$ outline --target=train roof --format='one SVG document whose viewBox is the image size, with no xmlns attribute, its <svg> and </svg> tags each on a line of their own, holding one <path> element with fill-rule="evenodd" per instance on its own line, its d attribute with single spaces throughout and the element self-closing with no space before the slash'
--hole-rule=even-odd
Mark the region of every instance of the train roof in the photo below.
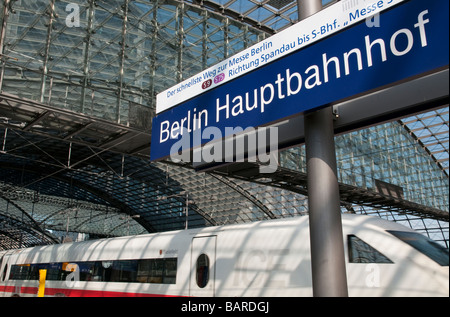
<svg viewBox="0 0 450 317">
<path fill-rule="evenodd" d="M 69 262 L 72 258 L 71 254 L 79 252 L 83 250 L 90 250 L 89 253 L 96 252 L 95 258 L 99 259 L 102 258 L 102 254 L 119 247 L 123 249 L 123 257 L 126 259 L 127 249 L 131 250 L 145 240 L 148 245 L 152 240 L 159 244 L 170 243 L 171 239 L 176 236 L 186 240 L 196 236 L 207 235 L 221 232 L 244 231 L 259 228 L 269 228 L 273 229 L 285 227 L 286 228 L 293 226 L 306 227 L 308 223 L 309 217 L 296 217 L 280 219 L 259 221 L 250 223 L 208 227 L 197 229 L 179 230 L 132 236 L 126 236 L 114 238 L 109 238 L 79 242 L 75 242 L 46 246 L 40 246 L 32 248 L 17 250 L 11 254 L 17 254 L 20 258 L 32 256 L 34 261 L 43 262 L 53 254 L 66 255 Z M 343 214 L 342 217 L 343 227 L 348 228 L 349 226 L 368 227 L 375 230 L 397 230 L 414 232 L 412 230 L 402 225 L 381 219 L 377 217 L 357 215 Z"/>
</svg>

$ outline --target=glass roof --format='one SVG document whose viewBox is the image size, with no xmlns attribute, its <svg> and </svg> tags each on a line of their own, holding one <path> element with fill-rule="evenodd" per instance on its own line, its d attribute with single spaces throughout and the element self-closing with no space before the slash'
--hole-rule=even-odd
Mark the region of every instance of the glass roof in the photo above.
<svg viewBox="0 0 450 317">
<path fill-rule="evenodd" d="M 24 0 L 9 2 L 8 9 L 0 2 L 0 17 L 6 27 L 0 40 L 2 68 L 0 87 L 4 96 L 27 100 L 27 105 L 4 98 L 0 102 L 0 133 L 2 140 L 0 159 L 0 249 L 53 242 L 55 232 L 77 231 L 95 236 L 114 236 L 180 229 L 185 227 L 184 209 L 188 201 L 189 227 L 227 224 L 308 214 L 306 196 L 293 188 L 285 188 L 282 181 L 255 181 L 204 173 L 167 163 L 149 164 L 148 149 L 140 143 L 131 148 L 132 142 L 125 138 L 127 132 L 133 131 L 146 137 L 150 135 L 151 119 L 155 109 L 155 94 L 297 22 L 297 0 L 95 0 Z M 397 121 L 336 137 L 340 179 L 341 183 L 377 193 L 377 184 L 383 182 L 402 188 L 407 201 L 448 212 L 448 145 L 449 131 L 448 104 L 438 109 L 405 118 Z M 372 214 L 413 227 L 448 247 L 448 222 L 392 210 L 344 203 L 342 211 Z M 291 181 L 304 176 L 304 148 L 300 146 L 281 153 L 282 165 Z M 324 1 L 325 6 L 335 1 Z M 110 127 L 106 122 L 117 124 Z"/>
<path fill-rule="evenodd" d="M 401 124 L 404 125 L 414 139 L 416 139 L 419 144 L 425 148 L 432 158 L 444 172 L 448 177 L 449 173 L 449 109 L 448 106 L 437 110 L 415 115 L 401 120 Z"/>
<path fill-rule="evenodd" d="M 221 12 L 230 16 L 234 16 L 241 20 L 246 20 L 247 23 L 252 23 L 270 28 L 275 32 L 283 30 L 298 21 L 297 6 L 297 0 L 212 0 L 190 0 L 189 2 L 206 7 L 213 11 Z M 322 2 L 324 6 L 329 5 L 337 0 L 323 0 Z"/>
</svg>

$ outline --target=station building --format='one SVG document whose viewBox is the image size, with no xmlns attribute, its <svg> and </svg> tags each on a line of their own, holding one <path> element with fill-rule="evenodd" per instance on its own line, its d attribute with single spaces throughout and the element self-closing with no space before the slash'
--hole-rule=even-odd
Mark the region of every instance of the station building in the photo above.
<svg viewBox="0 0 450 317">
<path fill-rule="evenodd" d="M 72 241 L 232 224 L 308 215 L 305 149 L 303 143 L 280 151 L 278 168 L 274 173 L 261 174 L 256 163 L 244 163 L 213 171 L 196 172 L 190 165 L 170 161 L 150 162 L 151 123 L 155 114 L 157 94 L 217 63 L 289 27 L 298 21 L 297 1 L 293 0 L 33 0 L 0 0 L 0 250 L 5 250 Z M 361 129 L 336 135 L 335 139 L 342 213 L 367 214 L 403 224 L 449 248 L 449 180 L 448 175 L 449 117 L 448 98 L 427 111 L 411 114 Z M 323 1 L 325 7 L 335 2 Z"/>
</svg>

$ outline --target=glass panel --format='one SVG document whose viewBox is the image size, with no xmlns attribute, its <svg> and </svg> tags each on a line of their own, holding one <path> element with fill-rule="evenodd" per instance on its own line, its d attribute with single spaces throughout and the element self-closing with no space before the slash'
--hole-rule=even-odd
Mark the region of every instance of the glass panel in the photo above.
<svg viewBox="0 0 450 317">
<path fill-rule="evenodd" d="M 8 264 L 5 264 L 5 265 L 2 275 L 2 281 L 5 281 L 7 274 Z"/>
<path fill-rule="evenodd" d="M 371 246 L 359 238 L 354 235 L 348 235 L 349 257 L 349 262 L 352 263 L 394 263 L 381 253 Z"/>
<path fill-rule="evenodd" d="M 30 265 L 13 265 L 10 272 L 10 277 L 8 277 L 12 280 L 25 280 L 29 279 L 30 269 Z"/>
<path fill-rule="evenodd" d="M 449 266 L 449 250 L 440 245 L 434 241 L 418 233 L 413 232 L 397 231 L 387 231 L 404 242 L 415 248 L 415 249 L 424 254 L 442 266 Z"/>
<path fill-rule="evenodd" d="M 111 281 L 114 282 L 132 282 L 136 281 L 137 265 L 137 261 L 135 260 L 121 260 L 117 261 L 114 261 L 112 268 Z"/>
<path fill-rule="evenodd" d="M 197 285 L 201 288 L 205 288 L 209 281 L 209 266 L 210 264 L 208 256 L 206 254 L 202 254 L 198 257 L 197 261 L 196 270 L 196 277 Z"/>
<path fill-rule="evenodd" d="M 151 283 L 162 283 L 163 279 L 164 262 L 160 260 L 156 260 L 152 261 L 151 269 L 151 273 L 149 281 Z"/>
<path fill-rule="evenodd" d="M 151 261 L 153 260 L 146 259 L 144 260 L 139 260 L 138 263 L 137 282 L 144 283 L 150 282 L 149 281 L 149 279 L 151 267 Z"/>
<path fill-rule="evenodd" d="M 163 283 L 166 284 L 176 284 L 177 263 L 177 259 L 175 258 L 171 259 L 165 259 L 165 274 L 163 279 Z"/>
<path fill-rule="evenodd" d="M 81 0 L 63 0 L 55 2 L 55 13 L 49 29 L 49 0 L 28 0 L 24 1 L 12 1 L 11 7 L 15 11 L 8 16 L 5 37 L 5 55 L 11 57 L 4 69 L 3 91 L 37 101 L 41 100 L 54 106 L 125 124 L 129 123 L 129 102 L 154 109 L 154 96 L 158 93 L 220 61 L 227 55 L 233 54 L 256 42 L 263 32 L 236 21 L 231 22 L 222 15 L 186 3 L 174 1 L 155 2 L 140 0 L 128 1 L 128 12 L 124 12 L 124 0 L 102 1 L 93 5 Z M 47 74 L 42 74 L 45 63 Z"/>
</svg>

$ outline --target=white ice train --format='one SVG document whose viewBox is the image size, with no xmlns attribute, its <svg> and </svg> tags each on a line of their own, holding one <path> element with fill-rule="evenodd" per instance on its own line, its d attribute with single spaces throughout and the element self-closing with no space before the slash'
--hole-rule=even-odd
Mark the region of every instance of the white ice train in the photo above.
<svg viewBox="0 0 450 317">
<path fill-rule="evenodd" d="M 45 296 L 231 296 L 312 296 L 312 287 L 308 216 L 238 225 L 213 227 L 57 245 L 43 246 L 0 253 L 0 296 L 37 296 L 39 284 L 39 270 L 46 269 Z M 343 215 L 343 226 L 349 296 L 449 296 L 449 256 L 448 249 L 401 225 L 368 216 Z"/>
</svg>

